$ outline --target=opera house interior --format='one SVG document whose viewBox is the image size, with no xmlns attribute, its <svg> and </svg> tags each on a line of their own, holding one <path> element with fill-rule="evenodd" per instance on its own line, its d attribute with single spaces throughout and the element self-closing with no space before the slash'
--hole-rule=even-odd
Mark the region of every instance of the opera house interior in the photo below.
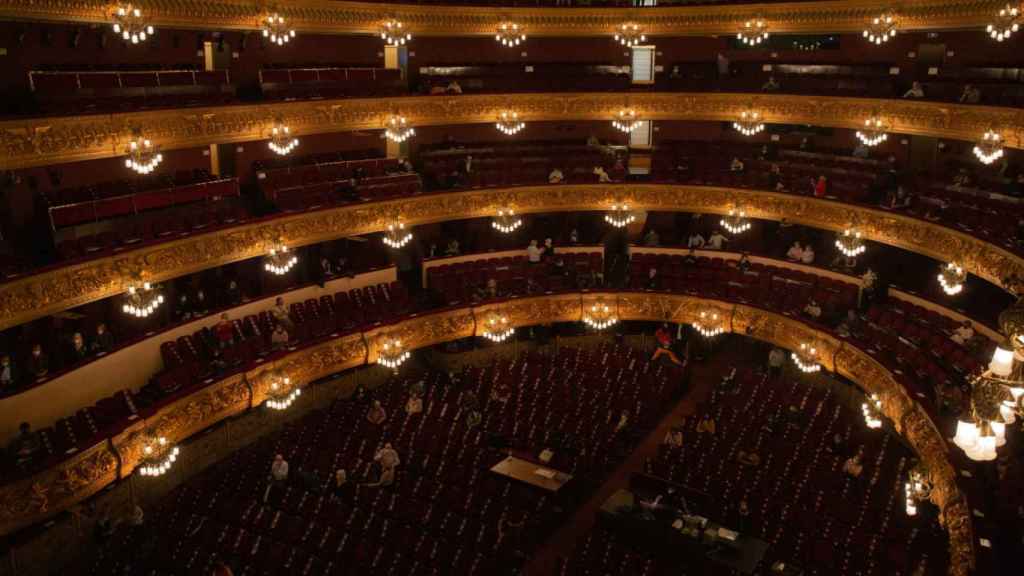
<svg viewBox="0 0 1024 576">
<path fill-rule="evenodd" d="M 0 25 L 0 576 L 526 575 L 531 576 L 979 576 L 1024 574 L 1024 55 L 1021 0 L 762 0 L 195 0 L 1 0 Z"/>
</svg>

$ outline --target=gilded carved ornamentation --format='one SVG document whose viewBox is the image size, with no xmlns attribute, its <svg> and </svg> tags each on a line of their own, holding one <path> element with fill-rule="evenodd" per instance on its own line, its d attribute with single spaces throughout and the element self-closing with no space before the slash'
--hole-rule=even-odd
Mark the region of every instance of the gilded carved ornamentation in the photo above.
<svg viewBox="0 0 1024 576">
<path fill-rule="evenodd" d="M 684 185 L 587 185 L 529 186 L 425 195 L 298 214 L 222 230 L 131 251 L 0 284 L 0 330 L 43 316 L 122 293 L 135 272 L 143 269 L 152 282 L 163 281 L 205 269 L 264 255 L 280 238 L 290 246 L 300 246 L 382 230 L 397 213 L 409 225 L 491 216 L 505 206 L 514 205 L 520 214 L 547 212 L 601 210 L 622 199 L 637 209 L 725 214 L 737 201 L 742 203 L 749 217 L 774 220 L 785 217 L 791 222 L 838 232 L 848 225 L 853 214 L 867 239 L 902 248 L 941 260 L 961 262 L 966 271 L 999 285 L 1013 273 L 1024 278 L 1024 259 L 1004 249 L 954 229 L 900 214 L 809 197 L 761 191 Z"/>
<path fill-rule="evenodd" d="M 772 33 L 795 32 L 861 32 L 866 21 L 892 5 L 878 0 L 846 0 L 793 4 L 752 4 L 739 11 L 733 6 L 704 6 L 647 8 L 640 10 L 597 8 L 501 8 L 502 18 L 513 20 L 529 29 L 531 36 L 582 36 L 609 35 L 618 24 L 627 19 L 638 22 L 650 36 L 734 34 L 744 19 L 755 13 L 770 22 Z M 227 30 L 256 30 L 261 4 L 250 0 L 149 0 L 144 4 L 148 19 L 158 28 L 193 28 Z M 279 10 L 300 33 L 373 34 L 377 32 L 384 16 L 382 4 L 323 0 L 292 0 L 279 5 Z M 493 8 L 458 6 L 451 8 L 388 3 L 387 16 L 403 21 L 417 37 L 428 36 L 492 35 L 498 19 Z M 983 28 L 1001 2 L 962 0 L 917 0 L 900 6 L 900 27 L 905 30 L 974 27 Z M 108 22 L 110 3 L 91 0 L 7 0 L 0 8 L 0 18 L 39 20 L 59 22 Z"/>
<path fill-rule="evenodd" d="M 475 123 L 490 123 L 504 109 L 515 108 L 523 121 L 576 121 L 609 119 L 627 100 L 645 119 L 732 121 L 753 105 L 768 123 L 811 124 L 844 128 L 861 128 L 866 117 L 878 114 L 888 118 L 891 132 L 975 141 L 989 128 L 998 128 L 1008 147 L 1024 147 L 1024 112 L 1019 109 L 904 100 L 765 94 L 689 93 L 650 93 L 585 93 L 474 95 L 325 100 L 162 110 L 102 115 L 21 119 L 0 122 L 0 169 L 12 169 L 123 155 L 134 129 L 141 130 L 153 143 L 167 150 L 221 143 L 263 140 L 278 118 L 297 135 L 380 128 L 385 117 L 398 111 L 416 126 Z"/>
<path fill-rule="evenodd" d="M 947 447 L 935 424 L 888 370 L 864 352 L 794 319 L 758 308 L 684 295 L 641 292 L 602 293 L 596 292 L 518 298 L 474 308 L 464 308 L 413 317 L 363 334 L 348 334 L 292 353 L 271 365 L 258 367 L 243 375 L 234 375 L 165 406 L 146 421 L 139 421 L 113 440 L 113 448 L 122 459 L 121 478 L 132 473 L 140 458 L 143 439 L 159 434 L 175 444 L 228 417 L 250 409 L 249 385 L 254 388 L 253 406 L 266 399 L 267 373 L 277 369 L 300 387 L 329 374 L 375 360 L 380 336 L 399 337 L 410 350 L 474 335 L 475 320 L 493 312 L 506 316 L 511 326 L 526 326 L 541 323 L 579 320 L 583 303 L 599 298 L 613 306 L 622 320 L 646 320 L 692 323 L 709 307 L 729 316 L 734 331 L 793 350 L 806 341 L 819 348 L 821 364 L 883 397 L 883 413 L 894 422 L 931 472 L 935 487 L 931 497 L 943 512 L 945 524 L 950 533 L 951 575 L 966 575 L 973 562 L 972 533 L 970 515 L 947 455 Z M 117 478 L 116 458 L 104 442 L 65 463 L 0 489 L 0 533 L 6 533 L 70 507 Z"/>
</svg>

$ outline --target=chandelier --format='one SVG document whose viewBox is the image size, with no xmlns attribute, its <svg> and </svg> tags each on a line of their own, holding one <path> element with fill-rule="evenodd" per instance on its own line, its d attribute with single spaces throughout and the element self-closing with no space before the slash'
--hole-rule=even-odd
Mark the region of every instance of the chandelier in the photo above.
<svg viewBox="0 0 1024 576">
<path fill-rule="evenodd" d="M 398 46 L 404 45 L 412 39 L 412 35 L 405 30 L 402 22 L 395 20 L 388 20 L 383 23 L 381 28 L 380 35 L 387 45 Z"/>
<path fill-rule="evenodd" d="M 407 124 L 405 116 L 391 115 L 385 123 L 385 137 L 396 143 L 401 143 L 415 135 L 415 129 Z"/>
<path fill-rule="evenodd" d="M 386 367 L 396 371 L 401 365 L 411 357 L 411 353 L 403 348 L 402 342 L 399 339 L 385 338 L 378 355 L 378 363 Z"/>
<path fill-rule="evenodd" d="M 730 209 L 728 214 L 720 220 L 722 227 L 732 234 L 737 235 L 749 230 L 752 226 L 750 221 L 742 210 L 738 211 L 734 209 Z"/>
<path fill-rule="evenodd" d="M 506 135 L 511 136 L 516 134 L 525 128 L 525 123 L 520 120 L 517 112 L 511 111 L 503 111 L 499 116 L 496 125 L 497 130 Z"/>
<path fill-rule="evenodd" d="M 276 410 L 283 411 L 290 407 L 301 394 L 301 388 L 297 387 L 289 389 L 291 386 L 290 378 L 284 376 L 277 371 L 275 371 L 270 374 L 271 381 L 266 402 L 266 407 Z"/>
<path fill-rule="evenodd" d="M 862 411 L 866 426 L 871 429 L 876 429 L 881 427 L 882 423 L 882 402 L 875 393 L 868 397 L 866 402 L 862 403 Z"/>
<path fill-rule="evenodd" d="M 930 498 L 933 486 L 928 476 L 926 471 L 920 463 L 909 470 L 907 482 L 905 484 L 905 508 L 907 516 L 915 516 L 917 512 L 917 502 L 922 502 L 926 501 Z"/>
<path fill-rule="evenodd" d="M 284 18 L 276 13 L 271 13 L 263 20 L 262 27 L 262 34 L 264 38 L 269 38 L 271 42 L 280 46 L 289 42 L 291 38 L 295 38 L 295 30 L 287 27 Z"/>
<path fill-rule="evenodd" d="M 980 141 L 974 146 L 973 151 L 975 155 L 983 164 L 988 165 L 1003 157 L 1004 151 L 1000 135 L 992 130 L 987 130 Z"/>
<path fill-rule="evenodd" d="M 636 216 L 629 209 L 628 204 L 614 204 L 604 218 L 606 222 L 617 228 L 622 228 L 627 226 L 636 220 Z"/>
<path fill-rule="evenodd" d="M 505 234 L 511 233 L 520 227 L 524 223 L 521 217 L 516 216 L 512 209 L 501 209 L 492 221 L 492 227 L 498 231 Z"/>
<path fill-rule="evenodd" d="M 494 315 L 485 322 L 483 331 L 481 333 L 482 336 L 493 342 L 499 343 L 504 341 L 511 337 L 515 332 L 514 327 L 510 326 L 506 316 Z"/>
<path fill-rule="evenodd" d="M 271 249 L 269 253 L 265 258 L 265 270 L 273 274 L 280 276 L 287 274 L 297 263 L 298 257 L 282 244 Z"/>
<path fill-rule="evenodd" d="M 875 115 L 865 120 L 864 129 L 856 131 L 856 137 L 866 146 L 873 147 L 887 140 L 887 135 L 884 124 L 880 118 Z"/>
<path fill-rule="evenodd" d="M 841 235 L 837 237 L 836 246 L 841 253 L 850 258 L 855 258 L 866 251 L 866 246 L 860 232 L 847 227 Z"/>
<path fill-rule="evenodd" d="M 1024 350 L 1024 300 L 1020 299 L 999 315 L 999 324 L 1006 341 L 1003 345 L 997 346 L 987 370 L 972 378 L 969 411 L 958 420 L 956 432 L 953 442 L 964 451 L 969 458 L 978 461 L 988 461 L 996 458 L 996 449 L 1005 444 L 1006 426 L 1015 423 L 1018 416 L 1024 414 L 1024 373 L 1022 361 Z"/>
<path fill-rule="evenodd" d="M 766 22 L 763 19 L 757 18 L 745 22 L 742 28 L 737 34 L 737 39 L 746 44 L 751 46 L 760 44 L 766 40 L 769 36 Z"/>
<path fill-rule="evenodd" d="M 613 119 L 612 122 L 613 127 L 625 133 L 630 133 L 641 125 L 641 121 L 634 109 L 621 109 Z"/>
<path fill-rule="evenodd" d="M 757 134 L 763 131 L 765 126 L 761 119 L 760 113 L 750 110 L 742 112 L 739 120 L 733 123 L 733 127 L 742 134 L 749 137 Z"/>
<path fill-rule="evenodd" d="M 699 319 L 692 324 L 695 330 L 704 337 L 708 338 L 712 338 L 725 332 L 724 326 L 720 319 L 720 315 L 716 312 L 701 311 L 699 315 Z"/>
<path fill-rule="evenodd" d="M 1014 33 L 1018 31 L 1020 23 L 1019 17 L 1021 12 L 1018 7 L 1007 4 L 1004 8 L 1000 9 L 996 17 L 996 23 L 987 25 L 986 30 L 993 39 L 1001 42 L 1009 38 Z"/>
<path fill-rule="evenodd" d="M 383 239 L 384 244 L 394 249 L 400 249 L 409 243 L 413 237 L 413 234 L 405 229 L 404 223 L 400 222 L 395 222 L 388 225 Z"/>
<path fill-rule="evenodd" d="M 290 128 L 280 121 L 276 121 L 275 125 L 272 129 L 268 145 L 270 149 L 279 155 L 287 155 L 299 144 L 299 140 L 290 134 Z"/>
<path fill-rule="evenodd" d="M 895 37 L 897 24 L 895 16 L 890 13 L 886 13 L 872 19 L 869 25 L 863 32 L 863 37 L 873 44 L 880 45 Z"/>
<path fill-rule="evenodd" d="M 154 30 L 152 26 L 145 23 L 139 8 L 135 7 L 131 4 L 119 6 L 113 14 L 113 29 L 116 34 L 120 34 L 123 40 L 136 44 L 147 39 L 147 37 L 154 34 Z"/>
<path fill-rule="evenodd" d="M 140 174 L 146 175 L 152 173 L 155 168 L 162 162 L 163 157 L 158 148 L 154 147 L 150 140 L 136 137 L 132 139 L 129 143 L 125 165 L 129 168 Z"/>
<path fill-rule="evenodd" d="M 607 304 L 599 301 L 587 308 L 581 320 L 587 325 L 597 330 L 603 330 L 616 324 L 618 319 Z"/>
<path fill-rule="evenodd" d="M 646 41 L 646 37 L 643 33 L 641 28 L 638 23 L 629 22 L 621 25 L 616 29 L 614 39 L 624 46 L 631 48 L 640 44 Z"/>
<path fill-rule="evenodd" d="M 805 343 L 801 343 L 800 347 L 798 351 L 792 352 L 791 357 L 795 365 L 804 373 L 814 373 L 820 371 L 821 366 L 817 361 L 817 349 Z"/>
<path fill-rule="evenodd" d="M 165 301 L 159 286 L 152 285 L 148 282 L 142 282 L 140 289 L 133 285 L 129 286 L 126 296 L 126 301 L 122 309 L 124 313 L 140 318 L 144 318 L 149 316 Z"/>
<path fill-rule="evenodd" d="M 161 476 L 169 470 L 176 460 L 179 453 L 179 447 L 169 445 L 165 437 L 160 436 L 154 439 L 144 445 L 142 458 L 140 462 L 139 471 L 140 475 L 154 477 Z"/>
<path fill-rule="evenodd" d="M 965 270 L 954 262 L 950 262 L 943 267 L 937 277 L 940 284 L 944 292 L 948 295 L 952 296 L 960 293 L 963 289 L 964 284 L 967 275 Z"/>
<path fill-rule="evenodd" d="M 519 45 L 526 40 L 526 35 L 518 24 L 511 22 L 504 22 L 499 24 L 496 31 L 495 40 L 499 43 L 506 47 L 514 47 Z"/>
</svg>

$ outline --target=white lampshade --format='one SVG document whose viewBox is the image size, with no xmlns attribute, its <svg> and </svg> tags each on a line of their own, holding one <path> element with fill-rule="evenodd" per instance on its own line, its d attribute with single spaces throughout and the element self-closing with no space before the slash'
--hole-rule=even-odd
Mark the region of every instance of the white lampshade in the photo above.
<svg viewBox="0 0 1024 576">
<path fill-rule="evenodd" d="M 997 448 L 1006 444 L 1005 433 L 1005 429 L 1006 425 L 1002 422 L 994 421 L 991 424 L 991 428 L 996 440 L 995 445 Z"/>
<path fill-rule="evenodd" d="M 1012 351 L 997 347 L 993 355 L 992 361 L 990 362 L 989 367 L 993 374 L 1003 378 L 1009 377 L 1012 371 L 1014 355 Z"/>
<path fill-rule="evenodd" d="M 994 435 L 985 435 L 978 438 L 978 445 L 981 456 L 978 460 L 989 461 L 996 459 L 996 444 L 997 440 Z"/>
<path fill-rule="evenodd" d="M 977 445 L 979 434 L 978 427 L 972 422 L 961 421 L 958 421 L 956 434 L 953 441 L 956 445 L 967 452 L 969 456 L 972 449 Z"/>
<path fill-rule="evenodd" d="M 1018 401 L 1023 394 L 1024 396 L 1024 387 L 1010 387 L 1009 390 L 1014 400 L 1014 401 Z"/>
</svg>

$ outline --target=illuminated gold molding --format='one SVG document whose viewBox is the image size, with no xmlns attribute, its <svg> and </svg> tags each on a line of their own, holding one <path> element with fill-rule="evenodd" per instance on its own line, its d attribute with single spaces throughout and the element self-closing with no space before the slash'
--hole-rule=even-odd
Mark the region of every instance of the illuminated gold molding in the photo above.
<svg viewBox="0 0 1024 576">
<path fill-rule="evenodd" d="M 431 96 L 360 99 L 320 100 L 164 110 L 103 115 L 31 118 L 0 122 L 0 170 L 120 156 L 137 129 L 165 150 L 264 139 L 275 119 L 287 124 L 296 135 L 382 128 L 385 118 L 399 111 L 414 126 L 491 123 L 500 112 L 514 107 L 523 121 L 578 121 L 610 119 L 626 102 L 647 120 L 680 120 L 731 121 L 753 106 L 768 123 L 809 124 L 841 128 L 862 128 L 864 119 L 875 114 L 886 119 L 890 132 L 975 141 L 990 127 L 1000 132 L 1007 147 L 1024 147 L 1024 109 L 907 100 L 765 94 L 685 93 L 650 93 L 573 93 Z"/>
<path fill-rule="evenodd" d="M 376 34 L 384 16 L 403 21 L 416 36 L 492 36 L 498 19 L 513 20 L 525 26 L 532 36 L 607 36 L 626 19 L 642 24 L 649 36 L 670 36 L 735 34 L 742 22 L 753 14 L 761 15 L 770 23 L 772 33 L 815 33 L 860 32 L 868 19 L 891 8 L 893 2 L 876 0 L 845 0 L 817 2 L 645 8 L 640 10 L 624 8 L 533 8 L 445 6 L 429 6 L 313 0 L 291 0 L 278 4 L 278 10 L 299 32 L 333 34 Z M 147 0 L 142 5 L 149 21 L 158 28 L 186 28 L 228 30 L 255 30 L 265 3 L 252 0 L 211 0 L 207 1 Z M 899 4 L 901 30 L 920 30 L 978 28 L 980 32 L 1005 0 L 917 0 Z M 0 18 L 57 22 L 105 23 L 109 21 L 110 2 L 90 0 L 7 0 L 0 5 Z"/>
<path fill-rule="evenodd" d="M 720 187 L 656 184 L 595 184 L 581 185 L 529 186 L 432 194 L 290 215 L 140 248 L 0 284 L 0 329 L 16 326 L 30 320 L 124 292 L 138 270 L 145 271 L 150 281 L 158 282 L 245 259 L 262 256 L 282 241 L 295 248 L 348 236 L 380 231 L 399 214 L 407 225 L 493 216 L 498 210 L 513 205 L 520 214 L 550 212 L 601 210 L 623 200 L 636 209 L 724 214 L 739 201 L 751 218 L 788 221 L 835 232 L 855 223 L 868 239 L 947 261 L 958 261 L 968 272 L 998 285 L 1013 274 L 1024 277 L 1024 259 L 1000 247 L 945 226 L 896 213 L 798 195 Z"/>
<path fill-rule="evenodd" d="M 825 368 L 839 373 L 882 399 L 884 413 L 919 455 L 932 475 L 935 488 L 930 499 L 941 509 L 950 537 L 951 575 L 966 575 L 973 563 L 972 526 L 965 499 L 957 486 L 955 470 L 947 458 L 947 444 L 925 411 L 884 367 L 865 352 L 813 328 L 799 320 L 754 307 L 688 296 L 638 292 L 551 295 L 511 300 L 476 308 L 464 308 L 416 317 L 363 334 L 348 335 L 292 353 L 276 363 L 227 378 L 159 410 L 157 414 L 132 426 L 113 440 L 110 446 L 101 443 L 59 466 L 22 481 L 0 488 L 0 535 L 44 519 L 88 497 L 116 479 L 128 477 L 139 463 L 143 437 L 156 433 L 178 443 L 225 418 L 259 405 L 266 397 L 267 371 L 280 370 L 300 387 L 337 371 L 376 361 L 379 333 L 398 334 L 411 350 L 474 335 L 480 318 L 497 311 L 518 327 L 544 322 L 570 322 L 580 320 L 583 306 L 599 297 L 615 308 L 620 319 L 691 323 L 711 304 L 729 321 L 730 330 L 793 350 L 804 342 L 813 343 Z"/>
</svg>

